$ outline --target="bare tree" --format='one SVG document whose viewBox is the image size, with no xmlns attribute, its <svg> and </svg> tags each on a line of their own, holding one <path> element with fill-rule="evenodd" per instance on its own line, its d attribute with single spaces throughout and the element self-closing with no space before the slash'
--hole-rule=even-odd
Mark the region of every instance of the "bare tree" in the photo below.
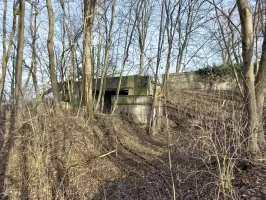
<svg viewBox="0 0 266 200">
<path fill-rule="evenodd" d="M 36 49 L 37 31 L 37 20 L 38 10 L 36 6 L 37 5 L 31 4 L 31 8 L 30 23 L 30 31 L 32 39 L 31 48 L 32 51 L 31 66 L 30 70 L 32 77 L 33 84 L 36 96 L 38 97 L 39 95 L 39 90 L 37 78 L 37 53 Z"/>
<path fill-rule="evenodd" d="M 46 5 L 48 13 L 49 21 L 49 30 L 47 42 L 47 45 L 49 57 L 49 68 L 50 78 L 52 86 L 52 90 L 55 102 L 56 109 L 59 111 L 60 111 L 60 100 L 58 84 L 57 80 L 57 76 L 55 66 L 54 44 L 54 16 L 53 9 L 52 5 L 51 0 L 46 0 Z"/>
<path fill-rule="evenodd" d="M 144 56 L 146 44 L 147 35 L 148 33 L 149 23 L 151 15 L 152 9 L 151 1 L 149 0 L 145 1 L 143 1 L 139 4 L 137 4 L 137 8 L 135 10 L 135 15 L 137 22 L 137 26 L 138 40 L 140 52 L 139 63 L 139 75 L 143 75 L 144 67 Z"/>
<path fill-rule="evenodd" d="M 167 38 L 168 45 L 167 50 L 167 57 L 166 61 L 165 74 L 163 82 L 163 89 L 166 90 L 167 80 L 169 79 L 169 75 L 171 64 L 171 60 L 173 44 L 174 36 L 175 36 L 177 27 L 178 19 L 179 18 L 174 15 L 176 9 L 179 4 L 179 2 L 173 2 L 170 0 L 166 0 L 164 4 L 165 8 L 166 20 L 165 24 L 166 28 Z"/>
<path fill-rule="evenodd" d="M 76 52 L 75 47 L 74 38 L 72 32 L 72 22 L 70 14 L 70 8 L 69 1 L 67 2 L 68 10 L 68 15 L 67 17 L 65 6 L 65 2 L 63 1 L 59 1 L 63 12 L 63 21 L 64 27 L 66 30 L 68 39 L 68 43 L 70 51 L 71 69 L 71 79 L 75 81 L 76 79 L 76 69 L 75 65 L 76 65 L 75 61 L 76 55 L 75 50 Z M 69 23 L 69 25 L 68 26 L 67 19 Z"/>
<path fill-rule="evenodd" d="M 100 85 L 98 97 L 95 108 L 95 111 L 97 111 L 101 100 L 103 101 L 105 101 L 101 99 L 104 98 L 105 88 L 105 84 L 106 76 L 108 65 L 110 50 L 111 46 L 112 34 L 112 30 L 114 22 L 115 12 L 116 0 L 112 0 L 112 12 L 111 21 L 109 27 L 109 31 L 107 28 L 107 17 L 105 16 L 106 35 L 106 41 L 104 59 L 104 63 L 103 70 L 100 82 Z M 107 12 L 108 11 L 104 12 L 107 13 Z M 102 108 L 103 110 L 103 105 Z"/>
<path fill-rule="evenodd" d="M 178 47 L 177 46 L 178 53 L 176 63 L 176 73 L 178 73 L 182 70 L 182 64 L 184 57 L 184 55 L 188 46 L 192 33 L 196 28 L 193 30 L 194 25 L 195 27 L 196 19 L 201 18 L 199 17 L 198 17 L 200 9 L 202 5 L 201 1 L 195 0 L 180 0 L 178 3 L 177 12 L 177 16 L 176 21 L 177 19 L 177 27 L 178 37 L 177 41 Z"/>
<path fill-rule="evenodd" d="M 262 51 L 261 58 L 259 63 L 258 70 L 255 82 L 256 86 L 256 101 L 257 107 L 258 127 L 258 143 L 261 150 L 261 151 L 265 151 L 266 149 L 265 133 L 264 126 L 264 116 L 263 114 L 266 89 L 265 84 L 266 86 L 266 31 L 264 31 L 264 38 L 262 47 Z"/>
<path fill-rule="evenodd" d="M 156 100 L 155 95 L 156 97 L 156 88 L 158 81 L 159 68 L 161 60 L 162 49 L 164 41 L 164 35 L 165 29 L 163 17 L 164 15 L 164 6 L 165 1 L 164 0 L 162 1 L 161 10 L 161 15 L 160 22 L 159 35 L 157 55 L 156 58 L 157 58 L 156 63 L 155 80 L 155 84 L 154 82 L 155 87 L 153 89 L 153 99 L 152 103 L 151 110 L 149 125 L 149 134 L 153 134 L 155 133 L 154 128 L 153 130 L 155 120 L 154 116 L 154 112 Z"/>
<path fill-rule="evenodd" d="M 243 70 L 243 74 L 245 91 L 245 102 L 247 111 L 249 127 L 249 150 L 252 155 L 256 156 L 263 150 L 265 150 L 266 146 L 265 137 L 263 129 L 263 123 L 262 115 L 265 93 L 265 88 L 264 86 L 266 81 L 265 77 L 266 73 L 266 40 L 265 42 L 266 37 L 264 37 L 262 57 L 259 67 L 258 74 L 256 80 L 256 90 L 255 87 L 255 80 L 254 71 L 253 54 L 254 40 L 253 25 L 252 14 L 247 0 L 238 0 L 237 3 L 241 23 L 242 41 Z"/>
<path fill-rule="evenodd" d="M 21 114 L 20 110 L 21 108 L 23 95 L 22 92 L 22 63 L 23 59 L 24 41 L 24 27 L 25 7 L 25 1 L 23 0 L 19 0 L 19 24 L 18 31 L 17 50 L 16 61 L 15 80 L 15 94 L 16 104 L 15 111 L 17 118 L 16 116 L 17 121 L 20 121 L 21 119 Z"/>
<path fill-rule="evenodd" d="M 129 20 L 128 18 L 126 33 L 125 37 L 124 49 L 123 58 L 121 66 L 121 70 L 119 78 L 118 85 L 116 90 L 116 94 L 112 109 L 111 114 L 113 115 L 115 111 L 117 104 L 119 96 L 119 94 L 121 86 L 122 79 L 122 75 L 124 71 L 127 59 L 128 59 L 129 53 L 129 49 L 132 43 L 132 40 L 136 25 L 136 18 L 134 19 L 133 24 L 131 29 L 130 29 L 132 21 L 131 17 L 132 13 L 132 8 L 131 6 L 129 13 Z M 140 0 L 138 0 L 137 3 L 138 5 L 140 2 Z M 131 0 L 131 4 L 132 6 L 132 2 Z"/>
<path fill-rule="evenodd" d="M 176 73 L 178 73 L 185 68 L 185 64 L 182 69 L 182 63 L 184 60 L 184 55 L 188 47 L 189 42 L 192 34 L 199 26 L 195 27 L 196 19 L 199 18 L 198 21 L 202 19 L 198 17 L 202 4 L 197 0 L 195 1 L 191 0 L 187 0 L 183 1 L 183 0 L 176 1 L 166 0 L 165 2 L 166 30 L 166 35 L 168 44 L 167 47 L 167 54 L 166 63 L 165 74 L 163 82 L 163 88 L 165 87 L 165 83 L 167 82 L 170 70 L 172 60 L 173 52 L 174 45 L 177 44 L 177 53 L 178 51 L 176 62 Z"/>
<path fill-rule="evenodd" d="M 259 51 L 260 48 L 259 47 L 260 33 L 262 28 L 260 27 L 260 23 L 262 27 L 263 25 L 263 23 L 261 23 L 261 20 L 263 20 L 262 5 L 261 0 L 257 0 L 259 1 L 256 1 L 254 17 L 254 25 L 255 41 L 255 49 L 256 65 L 256 74 L 257 74 L 259 67 L 260 54 Z"/>
<path fill-rule="evenodd" d="M 91 58 L 91 47 L 90 49 L 92 31 L 95 8 L 96 0 L 92 0 L 92 1 L 88 0 L 84 0 L 84 29 L 83 50 L 83 54 L 84 52 L 83 61 L 83 83 L 84 99 L 84 103 L 86 107 L 88 118 L 91 119 L 93 118 L 93 105 L 92 86 L 93 74 Z"/>
<path fill-rule="evenodd" d="M 98 29 L 98 38 L 99 36 L 97 47 L 97 58 L 95 78 L 94 94 L 93 99 L 93 104 L 95 104 L 96 98 L 96 89 L 97 91 L 98 78 L 100 77 L 101 69 L 101 55 L 102 51 L 103 37 L 102 25 L 101 21 L 102 11 L 102 0 L 99 0 L 98 3 L 97 15 Z M 95 110 L 97 110 L 97 101 L 96 103 Z M 98 97 L 99 99 L 99 94 Z"/>
<path fill-rule="evenodd" d="M 6 25 L 7 7 L 7 0 L 4 0 L 3 19 L 2 27 L 3 31 L 2 42 L 3 47 L 2 62 L 2 76 L 0 82 L 0 102 L 2 101 L 4 88 L 6 76 L 7 68 L 8 61 L 11 54 L 12 46 L 13 41 L 16 29 L 16 15 L 17 17 L 16 8 L 16 4 L 14 1 L 13 8 L 13 17 L 12 30 L 9 39 L 8 43 L 8 47 L 6 49 L 6 34 L 7 36 L 6 29 Z"/>
<path fill-rule="evenodd" d="M 236 6 L 234 6 L 232 10 L 229 10 L 229 14 L 227 16 L 223 11 L 223 15 L 221 16 L 225 16 L 228 20 L 229 33 L 227 34 L 229 35 L 226 39 L 226 35 L 224 31 L 220 17 L 218 13 L 218 8 L 215 2 L 215 0 L 213 0 L 213 4 L 215 8 L 216 18 L 217 19 L 221 34 L 223 43 L 224 44 L 220 46 L 225 46 L 225 50 L 224 52 L 222 48 L 222 52 L 223 64 L 227 64 L 229 63 L 232 67 L 234 72 L 234 76 L 240 92 L 243 97 L 244 97 L 244 93 L 243 93 L 241 84 L 238 77 L 238 74 L 235 68 L 232 56 L 230 55 L 232 54 L 235 56 L 237 64 L 240 64 L 239 61 L 238 57 L 236 53 L 236 48 L 234 42 L 235 32 L 233 29 L 231 22 L 231 18 Z M 230 50 L 233 49 L 232 51 Z"/>
</svg>

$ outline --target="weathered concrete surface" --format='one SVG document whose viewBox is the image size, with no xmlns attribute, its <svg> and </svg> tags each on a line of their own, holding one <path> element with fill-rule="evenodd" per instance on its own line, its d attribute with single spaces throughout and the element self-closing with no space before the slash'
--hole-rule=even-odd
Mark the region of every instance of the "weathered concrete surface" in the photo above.
<svg viewBox="0 0 266 200">
<path fill-rule="evenodd" d="M 150 92 L 150 87 L 151 81 L 149 76 L 141 76 L 136 75 L 132 76 L 123 76 L 121 80 L 121 90 L 128 90 L 128 95 L 151 95 Z M 116 91 L 118 85 L 119 79 L 119 77 L 107 77 L 106 80 L 106 91 Z M 100 87 L 100 79 L 97 80 L 97 85 L 96 90 L 98 91 Z M 93 88 L 95 88 L 95 80 L 93 85 Z"/>
<path fill-rule="evenodd" d="M 123 76 L 121 80 L 121 85 L 120 92 L 123 92 L 127 95 L 153 95 L 153 90 L 155 86 L 155 85 L 151 80 L 150 76 L 144 76 L 135 75 L 131 76 Z M 61 95 L 61 100 L 66 102 L 70 102 L 71 106 L 71 107 L 76 108 L 80 106 L 82 93 L 82 83 L 78 82 L 69 82 L 64 84 L 60 93 Z M 119 77 L 107 77 L 106 80 L 106 95 L 114 95 L 116 91 L 119 81 Z M 94 80 L 93 85 L 93 91 L 97 93 L 99 92 L 100 86 L 100 79 L 97 80 L 97 86 L 96 84 L 96 80 Z M 160 85 L 156 85 L 156 90 L 159 91 L 160 89 Z M 110 99 L 109 97 L 105 97 L 105 99 Z"/>
<path fill-rule="evenodd" d="M 127 115 L 129 119 L 133 121 L 134 123 L 141 124 L 145 125 L 148 124 L 151 116 L 151 110 L 153 98 L 152 96 L 139 96 L 131 95 L 125 96 L 127 95 L 123 96 L 119 96 L 117 106 L 115 112 L 115 113 L 119 114 L 123 114 Z M 159 99 L 156 99 L 155 107 L 153 112 L 155 120 L 157 124 L 160 124 L 161 119 L 162 115 L 162 106 Z M 112 95 L 111 100 L 112 106 L 116 97 Z"/>
<path fill-rule="evenodd" d="M 169 75 L 169 77 L 168 84 L 170 89 L 178 90 L 179 89 L 190 89 L 209 90 L 228 90 L 237 91 L 238 89 L 237 85 L 235 81 L 236 80 L 215 80 L 212 78 L 205 78 L 194 72 L 186 72 L 182 73 L 173 73 Z"/>
<path fill-rule="evenodd" d="M 216 83 L 213 84 L 212 89 L 213 90 L 237 90 L 237 86 L 235 82 L 231 82 L 227 81 L 226 82 Z"/>
<path fill-rule="evenodd" d="M 118 99 L 118 100 L 117 104 L 120 105 L 150 105 L 152 102 L 152 97 L 150 96 L 134 96 L 136 95 L 130 96 L 124 96 L 120 95 Z M 112 100 L 112 105 L 114 101 L 114 99 L 115 95 L 114 97 L 113 95 Z"/>
<path fill-rule="evenodd" d="M 126 90 L 128 91 L 128 95 L 151 95 L 152 90 L 154 87 L 154 85 L 151 80 L 150 76 L 144 76 L 135 75 L 131 76 L 123 76 L 121 80 L 121 90 Z M 106 91 L 116 91 L 119 81 L 120 77 L 107 77 L 106 80 Z M 68 88 L 70 88 L 74 93 L 78 93 L 79 94 L 82 90 L 82 83 L 80 82 L 72 82 L 68 83 L 65 83 L 64 89 L 69 90 Z M 97 79 L 97 86 L 96 83 L 96 79 L 94 79 L 92 87 L 94 91 L 98 92 L 100 88 L 100 79 Z"/>
</svg>

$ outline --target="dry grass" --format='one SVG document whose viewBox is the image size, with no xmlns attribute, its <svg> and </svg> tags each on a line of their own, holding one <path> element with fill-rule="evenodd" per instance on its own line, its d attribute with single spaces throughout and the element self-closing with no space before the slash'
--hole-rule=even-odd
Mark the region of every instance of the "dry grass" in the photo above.
<svg viewBox="0 0 266 200">
<path fill-rule="evenodd" d="M 182 91 L 178 93 L 171 94 L 167 106 L 169 117 L 169 127 L 164 126 L 163 130 L 154 136 L 148 136 L 143 128 L 132 123 L 123 117 L 98 114 L 93 121 L 89 122 L 75 113 L 67 112 L 59 116 L 51 112 L 45 112 L 41 115 L 27 108 L 24 114 L 24 120 L 19 128 L 11 136 L 6 129 L 0 138 L 1 160 L 6 160 L 0 164 L 0 178 L 3 182 L 4 187 L 0 187 L 1 198 L 12 199 L 125 199 L 178 199 L 182 200 L 207 199 L 239 199 L 243 192 L 237 189 L 235 185 L 241 185 L 242 181 L 236 174 L 243 173 L 236 168 L 236 164 L 245 152 L 242 147 L 244 141 L 243 132 L 245 125 L 245 120 L 240 120 L 243 112 L 241 101 L 235 93 L 206 93 L 202 91 Z M 9 126 L 7 119 L 3 124 Z M 9 143 L 11 148 L 5 148 Z"/>
<path fill-rule="evenodd" d="M 97 115 L 94 121 L 88 122 L 81 117 L 75 117 L 73 114 L 67 113 L 60 117 L 52 113 L 48 113 L 40 115 L 35 115 L 29 110 L 24 115 L 24 120 L 19 130 L 15 130 L 12 140 L 12 147 L 6 155 L 6 159 L 7 163 L 2 167 L 1 172 L 4 177 L 4 185 L 2 193 L 2 197 L 6 196 L 10 199 L 28 198 L 29 199 L 92 199 L 104 196 L 104 185 L 108 182 L 113 182 L 122 179 L 130 174 L 139 174 L 138 170 L 144 166 L 152 165 L 153 160 L 163 154 L 164 142 L 157 141 L 150 138 L 144 134 L 142 129 L 126 121 L 122 120 L 118 117 L 111 117 L 107 115 Z"/>
<path fill-rule="evenodd" d="M 176 152 L 183 153 L 187 158 L 192 157 L 193 163 L 199 162 L 198 171 L 201 171 L 201 165 L 203 165 L 202 170 L 210 179 L 208 185 L 212 185 L 211 189 L 207 192 L 212 194 L 215 199 L 240 199 L 243 191 L 239 193 L 239 188 L 235 187 L 237 173 L 247 169 L 248 176 L 252 176 L 252 170 L 253 160 L 248 159 L 247 153 L 245 148 L 245 144 L 248 139 L 245 134 L 246 126 L 246 121 L 244 111 L 244 106 L 239 95 L 232 92 L 215 91 L 211 92 L 201 91 L 179 91 L 180 93 L 170 94 L 168 107 L 170 111 L 170 117 L 176 124 L 176 129 L 180 130 L 182 144 L 176 144 Z M 258 199 L 266 197 L 264 193 L 260 197 L 252 196 Z M 259 168 L 263 171 L 264 164 Z M 250 188 L 257 187 L 250 184 Z M 262 184 L 257 188 L 263 188 Z M 205 183 L 202 180 L 201 184 Z"/>
</svg>

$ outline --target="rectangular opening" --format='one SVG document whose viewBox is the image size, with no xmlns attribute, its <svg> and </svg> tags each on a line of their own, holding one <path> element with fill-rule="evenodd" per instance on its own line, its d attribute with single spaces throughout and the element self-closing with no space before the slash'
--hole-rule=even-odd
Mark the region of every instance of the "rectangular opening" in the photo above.
<svg viewBox="0 0 266 200">
<path fill-rule="evenodd" d="M 111 111 L 111 96 L 115 96 L 116 94 L 116 90 L 109 90 L 105 91 L 104 103 L 104 107 L 103 112 L 106 113 L 110 113 Z M 121 89 L 119 93 L 119 95 L 128 95 L 128 89 Z"/>
</svg>

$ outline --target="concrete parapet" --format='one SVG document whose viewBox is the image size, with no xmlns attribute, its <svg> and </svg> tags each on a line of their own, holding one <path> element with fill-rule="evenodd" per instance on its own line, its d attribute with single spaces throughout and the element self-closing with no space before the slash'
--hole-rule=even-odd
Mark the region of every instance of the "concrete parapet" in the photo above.
<svg viewBox="0 0 266 200">
<path fill-rule="evenodd" d="M 238 89 L 237 85 L 235 81 L 236 80 L 220 80 L 212 78 L 206 77 L 204 77 L 194 72 L 187 72 L 183 73 L 173 73 L 169 75 L 168 85 L 170 89 L 178 90 L 179 89 L 188 89 L 209 90 L 224 90 L 237 91 Z"/>
</svg>

